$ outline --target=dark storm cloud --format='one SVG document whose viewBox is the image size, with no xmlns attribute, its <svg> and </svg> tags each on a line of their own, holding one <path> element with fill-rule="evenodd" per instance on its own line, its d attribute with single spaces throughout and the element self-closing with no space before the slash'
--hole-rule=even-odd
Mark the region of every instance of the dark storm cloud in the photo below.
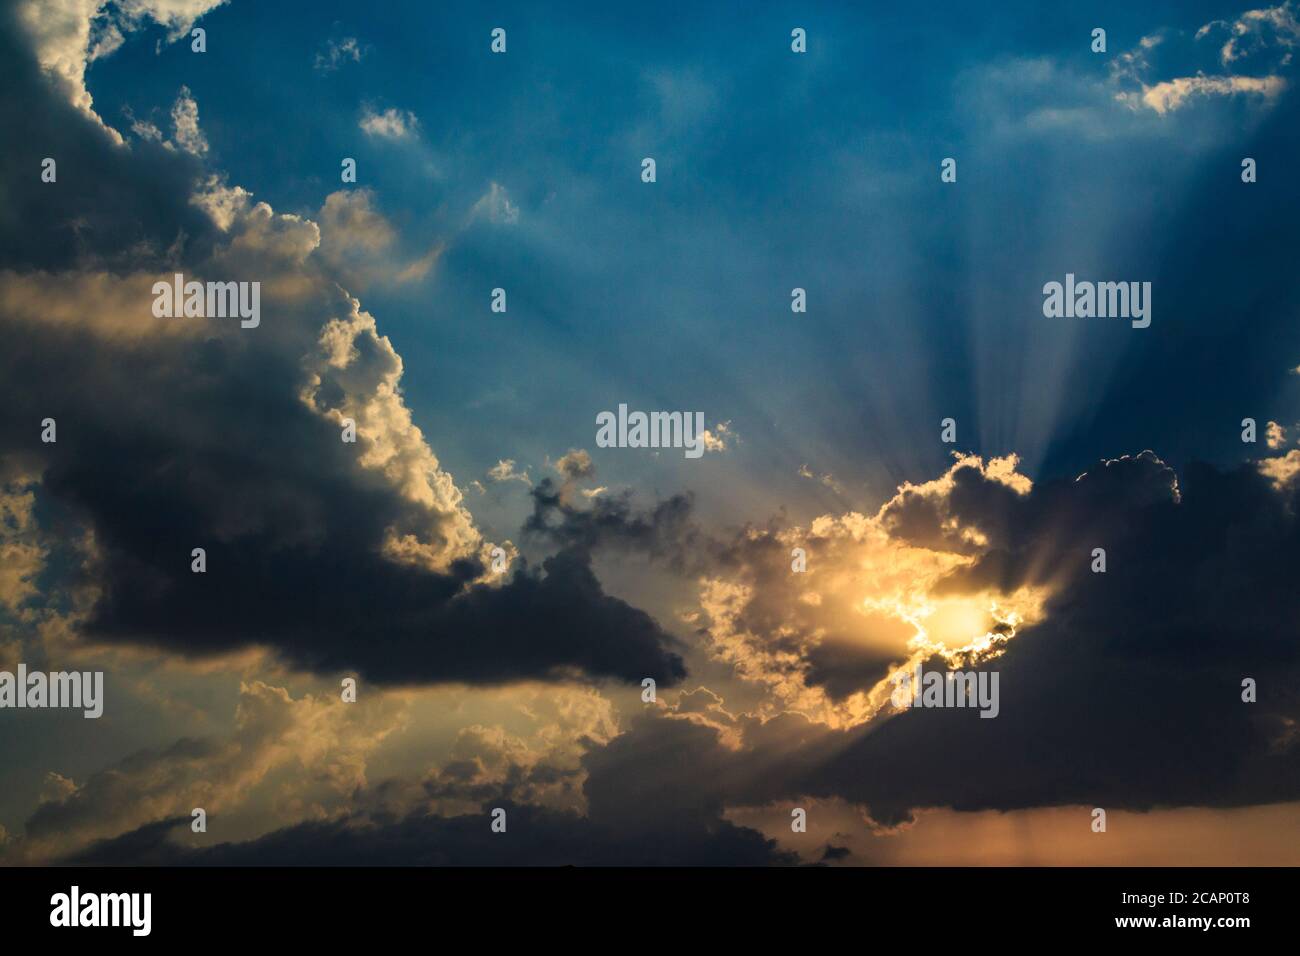
<svg viewBox="0 0 1300 956">
<path fill-rule="evenodd" d="M 1290 800 L 1300 796 L 1300 741 L 1294 731 L 1299 714 L 1300 645 L 1294 626 L 1300 618 L 1300 542 L 1294 489 L 1279 494 L 1251 467 L 1225 472 L 1203 465 L 1190 466 L 1175 489 L 1173 473 L 1151 453 L 1105 463 L 1076 480 L 1041 484 L 1026 496 L 1009 495 L 972 474 L 959 481 L 949 503 L 954 514 L 990 533 L 994 546 L 969 569 L 952 575 L 947 588 L 956 591 L 1056 581 L 1043 623 L 1021 629 L 1003 657 L 985 666 L 1000 671 L 1001 714 L 991 721 L 966 710 L 914 710 L 867 730 L 812 779 L 813 790 L 867 804 L 879 820 L 903 820 L 911 808 L 944 805 L 966 810 L 1076 804 L 1144 809 L 1162 805 L 1227 806 Z M 1259 703 L 1243 703 L 1241 681 L 1250 676 L 1259 682 Z M 1107 572 L 1091 572 L 1094 547 L 1106 548 Z"/>
<path fill-rule="evenodd" d="M 881 824 L 903 823 L 918 809 L 943 806 L 968 811 L 1064 805 L 1140 810 L 1172 806 L 1244 806 L 1300 798 L 1300 702 L 1294 689 L 1300 674 L 1294 623 L 1300 616 L 1295 570 L 1300 564 L 1295 485 L 1281 494 L 1252 469 L 1189 468 L 1179 481 L 1152 453 L 1102 463 L 1078 480 L 1042 483 L 1024 495 L 1008 495 L 975 473 L 957 479 L 942 509 L 989 532 L 990 552 L 948 583 L 954 591 L 1048 582 L 1056 587 L 1041 624 L 1021 628 L 1003 656 L 984 666 L 1000 673 L 1000 715 L 982 720 L 975 709 L 914 710 L 847 730 L 835 730 L 793 712 L 763 719 L 727 714 L 718 697 L 705 691 L 684 695 L 680 706 L 635 716 L 618 737 L 587 752 L 582 761 L 589 820 L 537 810 L 522 818 L 516 849 L 485 842 L 485 816 L 307 824 L 242 845 L 187 852 L 157 838 L 163 830 L 133 833 L 85 852 L 78 862 L 330 862 L 365 857 L 382 862 L 662 862 L 781 861 L 759 836 L 724 823 L 727 807 L 790 805 L 799 797 L 840 798 L 861 806 Z M 1242 677 L 1259 680 L 1259 703 L 1241 702 Z M 1092 547 L 1107 548 L 1107 573 L 1091 572 Z M 559 832 L 572 844 L 549 845 L 546 834 Z"/>
<path fill-rule="evenodd" d="M 650 558 L 677 573 L 689 577 L 726 570 L 737 570 L 752 563 L 755 549 L 776 552 L 781 546 L 771 536 L 785 521 L 775 517 L 762 528 L 747 526 L 731 533 L 714 533 L 702 526 L 697 517 L 694 496 L 689 492 L 680 492 L 641 507 L 632 491 L 599 495 L 580 503 L 575 491 L 577 479 L 591 477 L 592 470 L 573 471 L 566 467 L 563 472 L 568 480 L 560 483 L 546 477 L 532 489 L 533 511 L 525 521 L 523 532 L 549 544 L 590 554 L 601 550 L 639 554 Z"/>
<path fill-rule="evenodd" d="M 863 805 L 879 822 L 900 823 L 917 808 L 1004 809 L 1073 804 L 1142 810 L 1162 806 L 1240 806 L 1300 798 L 1300 645 L 1294 627 L 1300 616 L 1300 533 L 1296 484 L 1279 492 L 1251 466 L 1228 471 L 1195 464 L 1178 476 L 1151 452 L 1101 463 L 1077 480 L 1044 481 L 1022 496 L 971 468 L 957 468 L 946 495 L 903 495 L 882 514 L 893 533 L 910 542 L 971 550 L 942 526 L 951 517 L 986 534 L 988 542 L 972 566 L 953 572 L 938 589 L 953 594 L 1034 585 L 1054 587 L 1041 624 L 1021 627 L 1003 656 L 982 666 L 1000 672 L 1000 715 L 982 720 L 974 709 L 914 710 L 847 731 L 834 731 L 790 714 L 762 723 L 739 720 L 744 746 L 735 752 L 719 745 L 712 730 L 664 720 L 643 722 L 587 759 L 593 768 L 617 761 L 629 772 L 604 774 L 587 786 L 592 805 L 673 807 L 654 788 L 658 781 L 697 774 L 701 806 L 756 805 L 803 796 L 838 797 Z M 836 695 L 872 684 L 889 662 L 831 641 L 812 646 L 809 679 Z M 1242 680 L 1249 676 L 1259 683 L 1258 703 L 1242 702 Z M 775 637 L 777 623 L 755 614 L 746 623 Z M 1106 549 L 1107 572 L 1091 572 L 1095 547 Z M 750 553 L 759 568 L 771 562 Z M 943 669 L 937 657 L 925 669 Z"/>
<path fill-rule="evenodd" d="M 0 128 L 4 130 L 5 147 L 0 152 L 0 263 L 6 268 L 48 269 L 68 264 L 75 255 L 113 266 L 136 267 L 160 256 L 183 234 L 196 243 L 212 232 L 210 220 L 186 202 L 200 165 L 193 158 L 150 143 L 135 143 L 131 151 L 113 148 L 108 133 L 90 121 L 57 91 L 54 80 L 42 73 L 14 18 L 18 12 L 16 3 L 0 10 Z M 46 157 L 56 160 L 58 177 L 56 184 L 41 183 L 41 164 Z"/>
<path fill-rule="evenodd" d="M 672 683 L 683 674 L 680 658 L 666 650 L 672 639 L 645 613 L 604 594 L 584 555 L 568 550 L 545 560 L 541 569 L 520 567 L 499 588 L 470 584 L 484 571 L 476 559 L 458 560 L 445 575 L 382 556 L 385 529 L 401 521 L 410 506 L 378 477 L 358 472 L 354 447 L 340 442 L 336 427 L 311 413 L 291 392 L 298 371 L 289 360 L 209 339 L 177 357 L 184 371 L 159 373 L 151 350 L 113 355 L 113 369 L 102 368 L 103 353 L 47 346 L 35 333 L 0 363 L 16 390 L 3 434 L 6 448 L 32 447 L 40 418 L 49 413 L 59 421 L 59 443 L 43 447 L 44 491 L 94 527 L 98 555 L 92 567 L 103 593 L 87 625 L 91 635 L 110 640 L 146 642 L 184 654 L 215 653 L 257 643 L 274 647 L 298 664 L 327 671 L 354 667 L 367 678 L 383 682 L 498 681 L 572 668 L 639 682 L 645 676 Z M 100 411 L 46 383 L 92 382 L 121 400 Z M 206 548 L 207 573 L 190 573 L 191 548 Z"/>
<path fill-rule="evenodd" d="M 310 224 L 249 207 L 231 234 L 222 233 L 189 199 L 210 174 L 185 153 L 138 141 L 124 148 L 52 88 L 18 38 L 8 11 L 0 35 L 0 69 L 7 86 L 0 119 L 6 132 L 0 230 L 6 308 L 0 305 L 0 478 L 40 476 L 39 494 L 63 524 L 46 530 L 61 537 L 87 527 L 95 542 L 84 571 L 101 594 L 86 623 L 88 633 L 103 640 L 146 643 L 189 656 L 265 644 L 302 667 L 352 670 L 380 682 L 499 681 L 572 672 L 672 683 L 685 673 L 670 637 L 645 613 L 605 594 L 581 552 L 566 548 L 537 567 L 518 566 L 500 587 L 476 583 L 485 570 L 468 538 L 468 517 L 446 493 L 432 507 L 405 493 L 390 475 L 358 464 L 374 435 L 347 446 L 329 415 L 350 398 L 364 403 L 401 375 L 400 359 L 363 323 L 349 329 L 352 358 L 342 370 L 320 358 L 320 327 L 349 316 L 350 302 L 309 254 L 316 234 Z M 262 327 L 244 331 L 228 320 L 182 320 L 188 327 L 151 325 L 149 283 L 173 266 L 205 278 L 265 280 Z M 386 550 L 390 530 L 415 528 L 420 541 L 453 552 L 447 563 L 394 560 Z M 314 408 L 301 395 L 313 360 L 320 379 Z M 40 183 L 40 158 L 58 159 L 58 182 Z M 191 550 L 207 550 L 207 573 L 190 573 Z M 40 422 L 57 420 L 58 443 L 42 444 Z M 423 441 L 399 421 L 404 456 Z M 392 400 L 374 430 L 392 438 Z M 438 466 L 430 456 L 402 466 L 425 474 Z"/>
<path fill-rule="evenodd" d="M 597 496 L 580 508 L 574 503 L 571 483 L 558 484 L 546 477 L 531 492 L 534 510 L 523 527 L 526 533 L 561 546 L 587 552 L 600 548 L 637 552 L 663 561 L 679 570 L 694 565 L 699 552 L 714 545 L 700 529 L 694 520 L 692 496 L 686 493 L 678 493 L 643 510 L 637 510 L 630 493 Z M 566 455 L 565 475 L 572 478 L 589 476 L 590 471 L 575 470 Z"/>
<path fill-rule="evenodd" d="M 413 816 L 392 822 L 347 821 L 299 824 L 244 843 L 224 843 L 208 849 L 186 849 L 168 839 L 168 834 L 185 828 L 189 819 L 159 822 L 94 846 L 62 862 L 75 865 L 250 866 L 751 866 L 797 863 L 793 854 L 784 853 L 757 831 L 721 821 L 710 831 L 677 830 L 668 833 L 630 834 L 604 829 L 578 814 L 531 806 L 505 804 L 509 829 L 505 835 L 490 832 L 488 812 L 455 817 Z"/>
<path fill-rule="evenodd" d="M 178 843 L 188 829 L 188 817 L 160 821 L 95 844 L 61 862 L 74 865 L 241 866 L 757 866 L 793 864 L 799 859 L 756 831 L 716 817 L 693 812 L 676 819 L 656 819 L 651 826 L 630 825 L 625 817 L 610 822 L 595 812 L 583 817 L 576 813 L 502 801 L 485 805 L 481 812 L 451 818 L 419 813 L 400 818 L 354 817 L 337 821 L 300 823 L 244 843 L 224 843 L 200 849 Z M 506 809 L 507 831 L 499 835 L 490 830 L 490 809 Z M 675 805 L 689 805 L 684 798 Z"/>
<path fill-rule="evenodd" d="M 485 788 L 461 780 L 449 764 L 425 790 L 430 797 L 450 796 L 482 800 L 481 812 L 445 817 L 420 811 L 400 814 L 382 809 L 382 794 L 393 787 L 388 781 L 357 797 L 362 805 L 374 794 L 380 807 L 335 820 L 294 825 L 246 842 L 198 848 L 188 842 L 189 817 L 158 821 L 71 853 L 63 862 L 92 865 L 764 865 L 797 863 L 797 859 L 758 832 L 723 819 L 724 809 L 743 794 L 777 798 L 784 773 L 801 774 L 825 754 L 821 747 L 802 748 L 814 728 L 804 718 L 785 716 L 753 729 L 756 751 L 744 754 L 722 745 L 716 728 L 683 718 L 645 715 L 634 718 L 626 733 L 584 755 L 586 815 L 517 803 L 510 798 L 511 780 Z M 497 806 L 507 809 L 507 833 L 490 832 L 490 811 Z"/>
<path fill-rule="evenodd" d="M 637 681 L 648 676 L 671 684 L 684 673 L 680 658 L 666 649 L 673 641 L 647 614 L 604 594 L 584 555 L 569 550 L 547 559 L 541 569 L 521 567 L 499 588 L 469 584 L 484 571 L 476 559 L 460 560 L 445 574 L 391 561 L 380 553 L 386 531 L 410 507 L 385 483 L 361 473 L 335 427 L 314 415 L 290 392 L 298 371 L 286 361 L 251 350 L 237 356 L 220 339 L 198 342 L 173 358 L 182 365 L 161 374 L 151 350 L 83 350 L 26 327 L 0 361 L 8 413 L 0 427 L 0 450 L 41 462 L 43 488 L 69 515 L 94 529 L 97 555 L 90 568 L 103 593 L 87 625 L 90 634 L 109 640 L 146 642 L 184 654 L 214 653 L 257 643 L 277 648 L 297 664 L 329 670 L 356 667 L 365 677 L 386 682 L 449 680 L 496 681 L 572 668 Z M 39 422 L 48 415 L 58 420 L 59 442 L 40 446 Z M 190 553 L 194 547 L 206 548 L 207 573 L 190 573 Z"/>
<path fill-rule="evenodd" d="M 24 836 L 30 839 L 54 838 L 81 831 L 99 821 L 114 821 L 125 808 L 137 806 L 142 796 L 141 782 L 161 766 L 217 766 L 223 751 L 215 740 L 182 738 L 160 751 L 144 750 L 133 753 L 109 769 L 94 774 L 72 793 L 42 801 L 24 824 Z"/>
<path fill-rule="evenodd" d="M 878 682 L 906 654 L 881 648 L 890 644 L 900 650 L 914 631 L 910 624 L 875 614 L 855 614 L 851 630 L 821 625 L 817 641 L 807 640 L 811 627 L 786 628 L 802 593 L 789 572 L 789 546 L 777 538 L 784 521 L 778 516 L 761 527 L 750 525 L 724 535 L 711 533 L 698 524 L 691 495 L 678 494 L 640 508 L 630 493 L 602 496 L 578 506 L 571 486 L 545 479 L 531 491 L 535 510 L 524 525 L 527 533 L 585 554 L 603 550 L 641 554 L 692 580 L 701 576 L 742 577 L 754 592 L 737 619 L 745 629 L 767 636 L 769 649 L 807 654 L 808 667 L 803 677 L 809 684 L 823 687 L 832 700 L 841 700 Z M 821 543 L 811 533 L 803 542 L 816 552 Z M 869 632 L 872 643 L 861 640 Z"/>
</svg>

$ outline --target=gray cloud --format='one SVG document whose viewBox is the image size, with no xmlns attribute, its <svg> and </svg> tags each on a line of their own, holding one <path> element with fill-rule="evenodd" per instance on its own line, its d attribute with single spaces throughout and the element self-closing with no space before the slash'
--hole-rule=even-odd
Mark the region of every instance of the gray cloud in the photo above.
<svg viewBox="0 0 1300 956">
<path fill-rule="evenodd" d="M 100 596 L 86 622 L 86 633 L 104 641 L 152 645 L 186 655 L 215 654 L 251 645 L 269 645 L 297 665 L 327 670 L 352 669 L 372 680 L 396 683 L 443 681 L 494 682 L 575 671 L 636 681 L 648 676 L 671 684 L 685 672 L 669 636 L 647 614 L 605 594 L 583 556 L 569 548 L 535 568 L 522 565 L 501 585 L 484 584 L 484 540 L 400 396 L 401 358 L 317 253 L 321 232 L 310 220 L 276 213 L 187 154 L 147 140 L 121 144 L 63 96 L 6 28 L 1 68 L 9 89 L 0 118 L 22 148 L 4 152 L 1 182 L 29 182 L 0 205 L 0 250 L 10 269 L 0 274 L 0 329 L 11 347 L 0 354 L 0 476 L 37 475 L 37 497 L 57 503 L 70 527 L 92 532 L 84 566 Z M 194 278 L 262 283 L 263 324 L 247 331 L 230 319 L 154 319 L 150 284 L 175 272 Z M 40 157 L 50 152 L 59 160 L 58 182 L 39 184 Z M 50 416 L 58 422 L 58 443 L 40 443 L 40 422 Z M 207 573 L 190 573 L 190 553 L 197 546 L 207 550 Z M 356 421 L 357 444 L 339 441 L 345 419 Z"/>
</svg>

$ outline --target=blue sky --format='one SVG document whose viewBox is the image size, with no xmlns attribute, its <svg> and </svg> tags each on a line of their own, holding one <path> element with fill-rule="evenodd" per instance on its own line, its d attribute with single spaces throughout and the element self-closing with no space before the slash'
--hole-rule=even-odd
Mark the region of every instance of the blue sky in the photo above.
<svg viewBox="0 0 1300 956">
<path fill-rule="evenodd" d="M 205 17 L 209 52 L 198 57 L 182 42 L 155 50 L 161 27 L 131 35 L 122 50 L 91 67 L 89 84 L 104 115 L 165 116 L 180 84 L 192 90 L 215 161 L 275 210 L 311 214 L 337 188 L 340 158 L 357 158 L 360 179 L 412 258 L 445 241 L 443 257 L 423 282 L 369 286 L 364 300 L 407 363 L 404 387 L 418 418 L 443 437 L 439 452 L 455 475 L 478 476 L 503 456 L 531 465 L 590 442 L 594 412 L 617 405 L 703 409 L 710 421 L 730 421 L 742 440 L 734 460 L 703 471 L 665 461 L 663 480 L 702 486 L 763 472 L 756 496 L 794 505 L 799 465 L 840 478 L 849 502 L 864 506 L 897 483 L 941 466 L 947 449 L 935 440 L 941 417 L 958 419 L 960 447 L 986 453 L 1019 452 L 1032 471 L 1076 472 L 1100 457 L 1150 446 L 1172 460 L 1237 456 L 1236 421 L 1281 416 L 1297 394 L 1283 367 L 1246 358 L 1233 342 L 1252 327 L 1253 353 L 1299 365 L 1300 341 L 1280 314 L 1230 320 L 1202 284 L 1210 264 L 1249 289 L 1273 264 L 1247 245 L 1266 237 L 1258 214 L 1295 199 L 1284 164 L 1290 109 L 1264 110 L 1255 97 L 1204 97 L 1165 115 L 1116 104 L 1109 70 L 1145 36 L 1167 36 L 1147 82 L 1193 73 L 1213 57 L 1214 39 L 1195 40 L 1195 29 L 1230 13 L 1211 4 L 1103 5 L 1048 13 L 1038 3 L 998 11 L 894 12 L 767 4 L 742 24 L 721 10 L 636 12 L 597 5 L 544 13 L 527 6 L 389 5 L 362 15 L 349 4 L 224 5 Z M 1041 283 L 1065 274 L 1158 278 L 1152 329 L 1048 324 L 1037 311 Z M 357 124 L 365 109 L 411 113 L 419 125 L 402 141 L 367 136 Z M 495 182 L 518 218 L 508 223 L 470 212 Z M 315 59 L 350 37 L 361 55 L 322 71 Z M 1239 156 L 1258 153 L 1265 173 L 1251 188 L 1237 181 Z M 487 34 L 498 24 L 508 29 L 508 55 L 490 55 Z M 796 316 L 787 308 L 791 287 L 808 288 L 810 312 Z M 790 25 L 809 30 L 808 55 L 789 53 Z M 507 288 L 509 316 L 488 313 L 489 290 Z M 938 163 L 958 158 L 959 183 L 939 184 Z M 1108 54 L 1089 51 L 1092 26 L 1107 27 Z M 657 158 L 658 183 L 639 182 L 639 160 Z M 1210 376 L 1220 390 L 1212 404 L 1189 385 Z"/>
<path fill-rule="evenodd" d="M 1300 365 L 1296 326 L 1278 314 L 1231 320 L 1195 282 L 1213 265 L 1253 289 L 1251 269 L 1275 266 L 1246 245 L 1261 237 L 1257 213 L 1295 199 L 1284 165 L 1289 109 L 1265 116 L 1251 97 L 1204 98 L 1166 116 L 1115 104 L 1109 69 L 1145 36 L 1168 35 L 1161 79 L 1193 72 L 1214 48 L 1194 30 L 1228 12 L 1211 4 L 1097 5 L 1065 11 L 949 9 L 932 14 L 767 4 L 741 24 L 726 12 L 580 7 L 556 13 L 520 6 L 393 4 L 361 15 L 349 4 L 226 5 L 208 14 L 209 52 L 198 57 L 182 42 L 155 51 L 159 28 L 130 36 L 124 49 L 90 69 L 90 85 L 104 114 L 164 115 L 181 83 L 192 89 L 213 155 L 235 181 L 280 211 L 312 212 L 337 188 L 340 157 L 357 158 L 360 179 L 412 258 L 445 241 L 443 257 L 424 282 L 368 287 L 365 301 L 408 364 L 404 387 L 418 419 L 443 436 L 440 453 L 454 475 L 479 476 L 501 457 L 532 465 L 589 442 L 595 411 L 617 406 L 703 409 L 710 422 L 729 421 L 742 440 L 735 458 L 704 473 L 672 462 L 661 480 L 697 486 L 760 482 L 752 496 L 798 507 L 800 465 L 838 477 L 850 503 L 865 506 L 898 483 L 941 467 L 947 449 L 935 439 L 941 417 L 957 418 L 960 448 L 989 453 L 1019 452 L 1032 472 L 1077 472 L 1100 457 L 1152 447 L 1172 460 L 1236 457 L 1238 420 L 1283 416 L 1298 391 L 1277 365 L 1264 368 L 1232 347 L 1246 322 L 1256 338 L 1252 352 Z M 1153 328 L 1048 326 L 1037 310 L 1041 284 L 1068 271 L 1100 278 L 1158 277 Z M 367 137 L 357 124 L 365 109 L 409 111 L 419 124 L 403 141 Z M 518 216 L 513 223 L 468 218 L 495 182 Z M 362 56 L 326 72 L 313 67 L 318 55 L 351 36 Z M 1237 181 L 1239 156 L 1259 153 L 1265 173 L 1252 188 Z M 808 288 L 810 312 L 796 316 L 787 308 L 791 287 Z M 642 156 L 656 157 L 660 180 L 650 187 L 637 178 Z M 509 292 L 508 317 L 487 312 L 490 288 Z M 791 25 L 809 30 L 808 55 L 789 53 Z M 508 28 L 508 54 L 488 53 L 488 32 Z M 938 163 L 958 158 L 959 183 L 939 184 Z M 1214 377 L 1220 400 L 1209 403 L 1189 384 Z M 1107 27 L 1108 54 L 1089 51 L 1090 29 Z M 1234 216 L 1250 233 L 1227 239 Z"/>
</svg>

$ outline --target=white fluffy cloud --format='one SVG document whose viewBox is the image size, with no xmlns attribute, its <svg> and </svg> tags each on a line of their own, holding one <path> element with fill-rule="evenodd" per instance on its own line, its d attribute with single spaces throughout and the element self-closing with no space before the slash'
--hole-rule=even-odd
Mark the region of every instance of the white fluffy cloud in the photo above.
<svg viewBox="0 0 1300 956">
<path fill-rule="evenodd" d="M 363 108 L 359 126 L 367 135 L 383 139 L 403 140 L 410 138 L 419 129 L 419 122 L 415 114 L 409 111 L 390 107 L 380 112 L 376 112 L 373 107 L 367 104 Z"/>
<path fill-rule="evenodd" d="M 1261 77 L 1237 76 L 1198 76 L 1182 77 L 1160 82 L 1144 88 L 1141 97 L 1142 103 L 1161 115 L 1180 108 L 1191 98 L 1197 96 L 1229 96 L 1247 94 L 1258 95 L 1267 101 L 1275 98 L 1287 88 L 1286 78 L 1273 75 Z"/>
<path fill-rule="evenodd" d="M 401 396 L 399 384 L 404 364 L 387 337 L 379 335 L 373 316 L 361 310 L 359 301 L 352 299 L 348 315 L 330 320 L 321 330 L 316 353 L 307 359 L 308 377 L 301 391 L 302 400 L 318 414 L 341 427 L 346 418 L 356 423 L 360 467 L 380 473 L 411 506 L 400 525 L 389 527 L 384 551 L 395 560 L 417 564 L 438 571 L 446 570 L 452 561 L 477 554 L 483 543 L 453 478 L 443 471 Z"/>
<path fill-rule="evenodd" d="M 151 21 L 165 27 L 172 41 L 186 34 L 200 17 L 223 4 L 226 0 L 126 0 L 110 5 L 107 0 L 27 0 L 19 7 L 19 19 L 28 31 L 40 64 L 56 78 L 68 100 L 102 125 L 93 108 L 93 100 L 85 85 L 85 73 L 88 62 L 113 52 L 123 42 L 125 34 L 138 30 Z M 120 137 L 110 127 L 109 132 L 120 142 Z"/>
</svg>

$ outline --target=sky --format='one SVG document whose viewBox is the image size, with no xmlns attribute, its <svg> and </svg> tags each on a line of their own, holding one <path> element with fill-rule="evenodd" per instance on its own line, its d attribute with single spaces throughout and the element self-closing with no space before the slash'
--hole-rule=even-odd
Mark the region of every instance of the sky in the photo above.
<svg viewBox="0 0 1300 956">
<path fill-rule="evenodd" d="M 245 0 L 20 0 L 0 13 L 0 670 L 103 672 L 105 711 L 0 708 L 0 863 L 603 865 L 1297 865 L 1300 812 L 1300 525 L 1300 274 L 1296 269 L 1299 5 L 1210 2 L 848 8 L 843 4 L 631 5 L 249 3 Z M 599 442 L 597 417 L 619 409 L 700 413 L 702 454 Z M 186 280 L 259 284 L 259 320 L 158 314 L 154 283 Z M 1067 279 L 1147 285 L 1149 319 L 1047 315 L 1044 286 Z M 996 717 L 969 707 L 896 707 L 892 691 L 915 670 L 997 676 Z"/>
</svg>

